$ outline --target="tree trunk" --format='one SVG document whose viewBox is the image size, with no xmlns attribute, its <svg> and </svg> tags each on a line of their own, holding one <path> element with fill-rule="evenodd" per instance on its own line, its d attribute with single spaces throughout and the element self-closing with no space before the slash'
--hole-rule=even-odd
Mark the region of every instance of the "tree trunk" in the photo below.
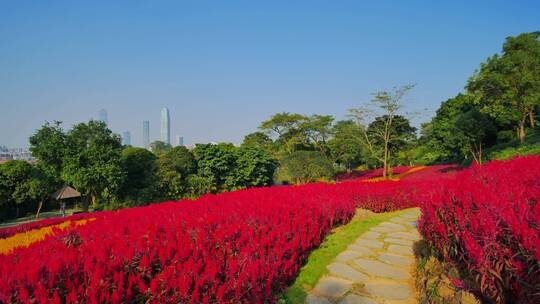
<svg viewBox="0 0 540 304">
<path fill-rule="evenodd" d="M 475 144 L 472 145 L 474 146 L 470 148 L 470 151 L 474 161 L 477 163 L 478 163 L 478 157 L 477 159 Z"/>
<path fill-rule="evenodd" d="M 88 212 L 89 206 L 88 199 L 85 195 L 84 197 L 81 197 L 81 203 L 82 211 L 84 212 Z"/>
<path fill-rule="evenodd" d="M 39 218 L 40 210 L 42 209 L 43 203 L 43 199 L 41 199 L 39 203 L 39 205 L 36 213 L 36 217 L 35 217 L 36 219 Z"/>
<path fill-rule="evenodd" d="M 534 110 L 531 109 L 529 112 L 529 116 L 530 128 L 534 128 L 535 127 L 534 114 Z"/>
<path fill-rule="evenodd" d="M 519 131 L 518 131 L 520 142 L 521 143 L 523 144 L 525 140 L 525 118 L 521 120 L 519 124 Z"/>
<path fill-rule="evenodd" d="M 384 149 L 383 166 L 383 178 L 385 179 L 387 178 L 388 162 L 388 146 L 386 140 L 385 143 Z"/>
<path fill-rule="evenodd" d="M 96 197 L 93 193 L 91 196 L 91 205 L 94 209 L 95 211 L 96 205 Z"/>
<path fill-rule="evenodd" d="M 479 162 L 481 165 L 483 161 L 482 157 L 483 157 L 482 153 L 483 155 L 482 150 L 482 143 L 480 143 L 479 146 Z"/>
</svg>

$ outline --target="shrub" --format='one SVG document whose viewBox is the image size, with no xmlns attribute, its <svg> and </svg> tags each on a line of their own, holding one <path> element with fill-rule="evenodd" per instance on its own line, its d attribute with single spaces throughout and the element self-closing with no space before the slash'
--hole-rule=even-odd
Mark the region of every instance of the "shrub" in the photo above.
<svg viewBox="0 0 540 304">
<path fill-rule="evenodd" d="M 317 151 L 296 151 L 286 157 L 281 162 L 280 173 L 294 183 L 299 184 L 307 183 L 323 179 L 328 179 L 332 178 L 334 171 L 333 165 L 331 161 L 321 153 Z"/>
</svg>

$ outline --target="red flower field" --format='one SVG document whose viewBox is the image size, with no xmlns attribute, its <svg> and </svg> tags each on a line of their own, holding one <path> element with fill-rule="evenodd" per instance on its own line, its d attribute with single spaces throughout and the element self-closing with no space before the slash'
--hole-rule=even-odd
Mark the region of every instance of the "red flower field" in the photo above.
<svg viewBox="0 0 540 304">
<path fill-rule="evenodd" d="M 511 298 L 523 302 L 538 302 L 540 272 L 538 267 L 540 240 L 540 206 L 536 203 L 540 197 L 540 157 L 528 157 L 460 170 L 446 166 L 425 168 L 399 181 L 387 181 L 372 183 L 349 182 L 249 189 L 215 195 L 207 195 L 193 201 L 187 200 L 101 213 L 85 225 L 59 231 L 39 242 L 0 256 L 0 302 L 5 303 L 75 303 L 131 302 L 174 303 L 273 303 L 278 293 L 291 284 L 311 250 L 317 247 L 334 226 L 348 221 L 359 207 L 382 212 L 417 206 L 422 206 L 421 231 L 429 244 L 439 252 L 442 258 L 456 265 L 468 275 L 466 280 L 456 283 L 472 291 L 487 302 Z M 45 226 L 48 222 L 39 222 L 19 231 Z"/>
<path fill-rule="evenodd" d="M 464 281 L 456 283 L 473 292 L 478 298 L 491 303 L 540 303 L 540 203 L 540 157 L 533 156 L 509 161 L 492 162 L 484 166 L 475 166 L 457 174 L 454 178 L 440 181 L 423 199 L 420 227 L 425 238 L 440 254 L 447 262 L 451 262 L 466 274 Z"/>
<path fill-rule="evenodd" d="M 243 302 L 247 303 L 272 302 L 273 296 L 291 283 L 311 249 L 317 246 L 334 225 L 348 221 L 357 207 L 369 208 L 375 211 L 387 211 L 413 206 L 408 199 L 388 201 L 388 194 L 399 190 L 392 181 L 376 185 L 346 183 L 334 185 L 328 184 L 253 189 L 205 196 L 195 201 L 170 202 L 144 207 L 101 213 L 99 217 L 83 226 L 60 232 L 26 248 L 18 248 L 10 254 L 0 256 L 0 301 L 5 302 L 87 302 L 91 303 L 114 302 L 167 302 L 174 303 Z"/>
</svg>

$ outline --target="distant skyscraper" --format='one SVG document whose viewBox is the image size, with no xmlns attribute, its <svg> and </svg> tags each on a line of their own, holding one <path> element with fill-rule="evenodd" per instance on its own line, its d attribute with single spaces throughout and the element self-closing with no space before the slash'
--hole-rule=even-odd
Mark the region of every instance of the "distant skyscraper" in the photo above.
<svg viewBox="0 0 540 304">
<path fill-rule="evenodd" d="M 143 121 L 143 145 L 145 149 L 148 149 L 149 147 L 150 142 L 149 131 L 149 121 Z"/>
<path fill-rule="evenodd" d="M 184 138 L 182 136 L 176 135 L 176 146 L 183 146 L 184 144 Z"/>
<path fill-rule="evenodd" d="M 169 109 L 167 108 L 162 108 L 161 113 L 161 134 L 160 132 L 161 137 L 161 141 L 165 143 L 170 144 L 170 122 Z"/>
<path fill-rule="evenodd" d="M 108 115 L 106 109 L 101 109 L 99 112 L 99 120 L 103 122 L 108 125 Z"/>
<path fill-rule="evenodd" d="M 131 135 L 129 131 L 124 131 L 126 132 L 123 132 L 122 140 L 122 144 L 128 146 L 132 145 L 131 144 Z"/>
</svg>

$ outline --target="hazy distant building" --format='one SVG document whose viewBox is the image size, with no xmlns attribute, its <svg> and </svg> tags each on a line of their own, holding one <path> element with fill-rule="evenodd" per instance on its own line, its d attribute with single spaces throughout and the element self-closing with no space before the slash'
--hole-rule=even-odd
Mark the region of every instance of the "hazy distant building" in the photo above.
<svg viewBox="0 0 540 304">
<path fill-rule="evenodd" d="M 128 131 L 124 131 L 126 132 L 123 132 L 122 140 L 122 144 L 128 146 L 132 145 L 131 144 L 131 133 Z"/>
<path fill-rule="evenodd" d="M 160 138 L 162 142 L 169 144 L 171 143 L 170 138 L 170 120 L 169 109 L 167 108 L 162 108 L 161 113 L 161 133 L 160 131 L 161 138 Z"/>
<path fill-rule="evenodd" d="M 21 160 L 30 162 L 34 162 L 35 160 L 31 153 L 28 149 L 18 148 L 9 148 L 2 146 L 0 146 L 0 163 L 2 163 L 9 160 Z"/>
<path fill-rule="evenodd" d="M 184 146 L 184 138 L 182 136 L 176 135 L 176 146 Z"/>
<path fill-rule="evenodd" d="M 108 115 L 106 109 L 101 109 L 99 112 L 99 121 L 101 121 L 108 125 Z"/>
<path fill-rule="evenodd" d="M 150 143 L 149 121 L 143 121 L 143 147 L 148 150 Z"/>
</svg>

